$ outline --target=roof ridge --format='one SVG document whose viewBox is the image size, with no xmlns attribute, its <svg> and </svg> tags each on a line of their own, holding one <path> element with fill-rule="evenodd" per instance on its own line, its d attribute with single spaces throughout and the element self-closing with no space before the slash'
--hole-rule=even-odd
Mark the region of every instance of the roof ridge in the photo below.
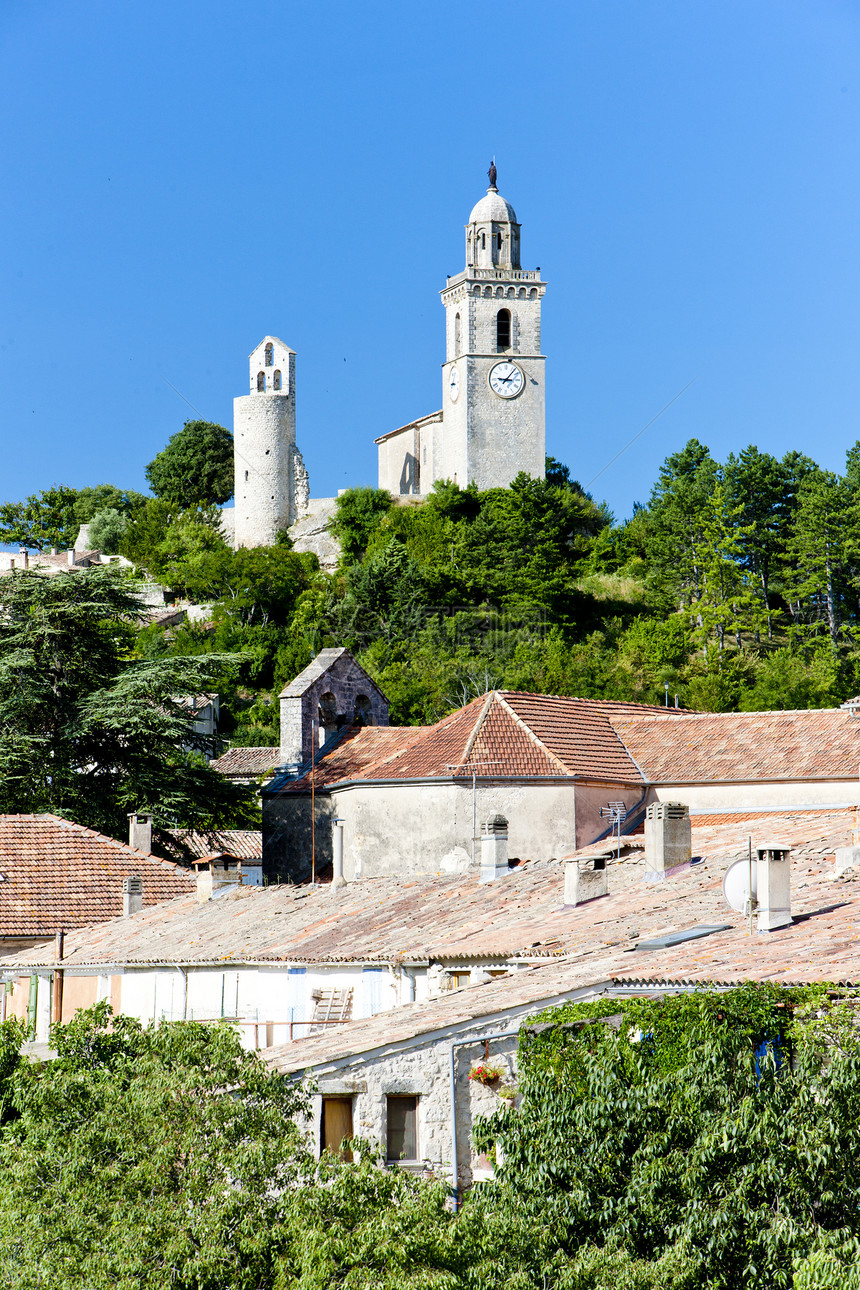
<svg viewBox="0 0 860 1290">
<path fill-rule="evenodd" d="M 511 706 L 505 698 L 503 692 L 497 692 L 499 701 L 515 722 L 524 732 L 530 740 L 546 754 L 549 760 L 564 772 L 565 776 L 569 777 L 575 773 L 545 744 Z"/>
<path fill-rule="evenodd" d="M 495 691 L 491 690 L 485 694 L 483 705 L 471 732 L 468 737 L 462 753 L 460 765 L 464 765 L 470 755 L 493 701 Z"/>
</svg>

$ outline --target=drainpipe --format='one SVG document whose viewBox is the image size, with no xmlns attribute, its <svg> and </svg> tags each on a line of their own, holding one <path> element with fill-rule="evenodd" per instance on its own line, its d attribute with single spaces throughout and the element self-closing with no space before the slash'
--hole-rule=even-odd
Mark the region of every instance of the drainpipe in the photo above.
<svg viewBox="0 0 860 1290">
<path fill-rule="evenodd" d="M 336 817 L 332 821 L 332 837 L 333 875 L 332 886 L 336 889 L 346 886 L 343 871 L 343 833 L 344 819 Z"/>
<path fill-rule="evenodd" d="M 54 974 L 54 982 L 52 1016 L 52 1023 L 62 1023 L 64 972 L 59 967 Z M 55 959 L 58 963 L 62 962 L 64 955 L 64 933 L 61 929 L 56 935 L 55 942 Z"/>
<path fill-rule="evenodd" d="M 455 1051 L 460 1048 L 486 1043 L 518 1034 L 518 1029 L 494 1033 L 451 1043 L 449 1061 L 452 1160 L 451 1179 L 451 1190 L 454 1210 L 455 1214 L 459 1206 L 459 1194 L 458 1151 L 456 1116 L 456 1076 Z"/>
</svg>

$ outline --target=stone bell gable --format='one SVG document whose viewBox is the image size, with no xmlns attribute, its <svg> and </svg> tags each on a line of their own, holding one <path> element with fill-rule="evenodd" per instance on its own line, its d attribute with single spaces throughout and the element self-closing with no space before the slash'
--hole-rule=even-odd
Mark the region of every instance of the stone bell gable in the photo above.
<svg viewBox="0 0 860 1290">
<path fill-rule="evenodd" d="M 283 767 L 309 766 L 316 751 L 339 730 L 351 726 L 387 726 L 389 722 L 389 702 L 379 688 L 345 648 L 324 649 L 280 694 L 280 760 Z"/>
</svg>

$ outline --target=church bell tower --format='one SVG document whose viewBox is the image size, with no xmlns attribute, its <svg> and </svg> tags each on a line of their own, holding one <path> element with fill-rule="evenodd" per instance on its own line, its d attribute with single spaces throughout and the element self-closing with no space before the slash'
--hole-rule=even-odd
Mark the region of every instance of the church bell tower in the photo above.
<svg viewBox="0 0 860 1290">
<path fill-rule="evenodd" d="M 466 268 L 448 281 L 441 294 L 446 313 L 446 360 L 443 366 L 444 471 L 431 473 L 431 478 L 456 478 L 461 487 L 473 481 L 481 490 L 508 486 L 521 470 L 535 478 L 545 477 L 545 359 L 541 352 L 541 301 L 546 289 L 538 271 L 521 268 L 520 227 L 513 207 L 498 193 L 495 164 L 489 170 L 490 187 L 470 213 L 465 236 Z"/>
</svg>

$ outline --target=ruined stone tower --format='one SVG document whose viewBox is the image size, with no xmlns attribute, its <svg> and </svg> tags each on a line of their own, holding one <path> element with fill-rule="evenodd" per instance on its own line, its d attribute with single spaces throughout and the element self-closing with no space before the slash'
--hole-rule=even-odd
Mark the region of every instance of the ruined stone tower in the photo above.
<svg viewBox="0 0 860 1290">
<path fill-rule="evenodd" d="M 250 393 L 234 399 L 235 547 L 273 545 L 279 531 L 292 525 L 308 506 L 308 476 L 296 444 L 295 353 L 276 337 L 267 335 L 249 356 Z"/>
</svg>

